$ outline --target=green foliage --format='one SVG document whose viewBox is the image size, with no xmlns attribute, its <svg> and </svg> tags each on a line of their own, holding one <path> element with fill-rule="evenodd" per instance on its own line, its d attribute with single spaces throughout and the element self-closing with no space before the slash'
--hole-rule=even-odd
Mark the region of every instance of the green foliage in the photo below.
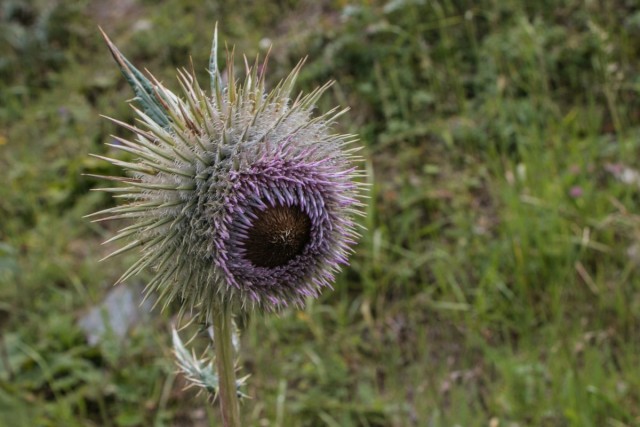
<svg viewBox="0 0 640 427">
<path fill-rule="evenodd" d="M 640 424 L 640 285 L 638 279 L 640 222 L 636 213 L 640 187 L 639 10 L 635 2 L 522 1 L 394 0 L 387 2 L 229 2 L 201 7 L 198 2 L 115 2 L 125 10 L 116 18 L 98 11 L 92 2 L 3 2 L 0 18 L 0 419 L 15 425 L 194 425 L 205 417 L 216 419 L 206 400 L 182 389 L 184 382 L 173 376 L 168 313 L 135 328 L 123 342 L 111 336 L 95 348 L 87 345 L 76 319 L 101 300 L 128 260 L 97 261 L 111 249 L 99 246 L 102 236 L 112 234 L 80 217 L 112 202 L 89 190 L 97 184 L 80 173 L 113 174 L 86 153 L 104 154 L 110 133 L 120 132 L 98 115 L 133 118 L 122 100 L 133 97 L 95 29 L 100 24 L 136 66 L 166 70 L 158 75 L 166 86 L 176 88 L 174 67 L 187 65 L 189 56 L 205 82 L 210 39 L 217 19 L 223 39 L 251 57 L 271 42 L 270 82 L 279 80 L 301 56 L 310 55 L 299 84 L 306 89 L 335 78 L 328 103 L 352 106 L 345 129 L 362 134 L 373 188 L 365 234 L 349 269 L 340 277 L 335 290 L 303 311 L 245 321 L 242 361 L 250 397 L 242 409 L 247 425 L 282 426 L 504 426 L 632 426 Z"/>
<path fill-rule="evenodd" d="M 98 39 L 92 34 L 92 29 L 84 23 L 88 18 L 85 12 L 87 1 L 56 2 L 13 0 L 7 0 L 0 5 L 0 103 L 3 107 L 0 118 L 11 119 L 22 115 L 21 104 L 36 96 L 39 92 L 56 86 L 58 75 L 67 65 L 95 48 L 96 44 L 91 42 Z"/>
</svg>

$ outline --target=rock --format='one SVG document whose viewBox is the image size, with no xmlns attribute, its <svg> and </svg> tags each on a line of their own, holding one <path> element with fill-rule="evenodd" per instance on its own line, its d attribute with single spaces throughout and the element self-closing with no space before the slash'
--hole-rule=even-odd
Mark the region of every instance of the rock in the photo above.
<svg viewBox="0 0 640 427">
<path fill-rule="evenodd" d="M 112 334 L 123 341 L 130 329 L 149 317 L 153 302 L 148 299 L 143 303 L 142 286 L 119 285 L 109 292 L 102 303 L 93 307 L 77 321 L 79 326 L 84 332 L 88 343 L 93 346 L 101 342 L 107 334 Z"/>
</svg>

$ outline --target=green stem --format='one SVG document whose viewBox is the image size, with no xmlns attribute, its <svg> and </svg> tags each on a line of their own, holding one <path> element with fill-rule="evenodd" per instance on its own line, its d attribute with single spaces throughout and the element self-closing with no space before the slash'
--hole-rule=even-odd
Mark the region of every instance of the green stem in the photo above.
<svg viewBox="0 0 640 427">
<path fill-rule="evenodd" d="M 223 427 L 240 427 L 240 420 L 238 399 L 236 385 L 232 337 L 233 328 L 230 309 L 226 308 L 222 308 L 215 313 L 213 321 L 214 333 L 214 345 L 216 357 L 217 372 L 219 379 L 219 397 L 223 423 Z"/>
</svg>

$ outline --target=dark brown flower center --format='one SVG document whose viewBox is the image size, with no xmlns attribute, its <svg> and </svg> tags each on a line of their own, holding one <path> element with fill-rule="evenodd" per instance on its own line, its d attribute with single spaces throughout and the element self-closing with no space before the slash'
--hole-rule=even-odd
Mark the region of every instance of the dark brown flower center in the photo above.
<svg viewBox="0 0 640 427">
<path fill-rule="evenodd" d="M 294 258 L 302 253 L 310 238 L 311 222 L 307 214 L 295 206 L 279 206 L 269 207 L 262 211 L 257 212 L 257 216 L 248 232 L 248 236 L 244 243 L 246 250 L 246 258 L 256 266 L 272 268 L 284 265 Z"/>
</svg>

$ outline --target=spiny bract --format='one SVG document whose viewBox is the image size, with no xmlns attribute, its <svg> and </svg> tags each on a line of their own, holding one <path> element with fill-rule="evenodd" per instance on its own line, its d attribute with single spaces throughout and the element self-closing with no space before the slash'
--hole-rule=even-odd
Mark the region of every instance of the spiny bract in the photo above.
<svg viewBox="0 0 640 427">
<path fill-rule="evenodd" d="M 152 76 L 148 79 L 134 67 L 104 35 L 109 48 L 135 92 L 142 110 L 135 109 L 140 125 L 134 126 L 113 120 L 136 134 L 136 140 L 117 139 L 109 146 L 132 154 L 135 160 L 127 161 L 99 156 L 126 171 L 125 177 L 102 177 L 125 184 L 114 188 L 101 189 L 125 200 L 125 204 L 96 213 L 101 219 L 129 219 L 133 222 L 108 241 L 127 239 L 132 240 L 109 257 L 139 247 L 141 256 L 118 281 L 124 281 L 149 266 L 155 271 L 146 292 L 157 291 L 165 305 L 176 298 L 182 299 L 182 308 L 202 314 L 209 320 L 213 310 L 224 305 L 240 310 L 257 309 L 276 311 L 290 305 L 302 306 L 307 296 L 316 297 L 322 288 L 329 287 L 339 266 L 345 263 L 357 236 L 354 215 L 361 213 L 359 171 L 352 163 L 358 158 L 346 147 L 357 139 L 353 135 L 333 134 L 330 129 L 331 123 L 346 110 L 335 109 L 316 118 L 312 114 L 313 106 L 330 84 L 291 100 L 290 95 L 302 62 L 270 92 L 265 91 L 265 63 L 247 67 L 243 83 L 234 80 L 233 54 L 227 55 L 228 84 L 223 86 L 217 62 L 217 30 L 210 59 L 211 94 L 207 94 L 198 84 L 192 71 L 178 70 L 178 78 L 183 94 L 182 98 L 169 91 Z"/>
</svg>

